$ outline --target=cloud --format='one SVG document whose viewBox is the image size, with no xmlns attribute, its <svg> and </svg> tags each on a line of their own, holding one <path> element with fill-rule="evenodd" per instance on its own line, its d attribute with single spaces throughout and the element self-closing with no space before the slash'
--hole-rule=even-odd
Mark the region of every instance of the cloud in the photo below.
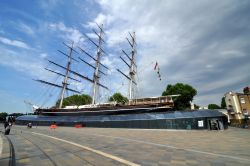
<svg viewBox="0 0 250 166">
<path fill-rule="evenodd" d="M 222 55 L 226 58 L 242 57 L 246 56 L 246 54 L 240 51 L 236 50 L 225 50 L 227 51 L 222 51 L 221 54 Z"/>
<path fill-rule="evenodd" d="M 48 57 L 48 54 L 46 53 L 41 53 L 39 57 L 43 59 L 44 59 Z"/>
<path fill-rule="evenodd" d="M 21 72 L 26 75 L 34 78 L 47 79 L 51 79 L 51 74 L 49 73 L 44 72 L 45 61 L 38 60 L 37 57 L 31 56 L 33 54 L 32 52 L 22 51 L 18 51 L 10 50 L 6 48 L 2 47 L 0 47 L 1 54 L 1 58 L 0 65 L 2 65 L 13 68 L 14 69 L 17 71 Z"/>
<path fill-rule="evenodd" d="M 61 34 L 64 39 L 76 42 L 77 43 L 84 41 L 83 35 L 79 30 L 75 28 L 67 27 L 63 24 L 65 23 L 60 22 L 58 23 L 50 23 L 49 26 L 50 29 L 55 31 L 59 31 L 58 30 L 62 32 L 62 34 Z"/>
<path fill-rule="evenodd" d="M 88 33 L 86 34 L 89 38 L 98 39 L 98 36 L 94 33 Z"/>
<path fill-rule="evenodd" d="M 85 20 L 84 27 L 90 29 L 96 27 L 96 23 L 100 24 L 104 24 L 105 36 L 104 50 L 109 54 L 102 57 L 102 63 L 108 66 L 112 70 L 104 71 L 108 73 L 108 77 L 102 77 L 102 83 L 109 86 L 112 92 L 121 91 L 127 95 L 127 80 L 115 70 L 118 68 L 128 74 L 127 66 L 119 59 L 119 56 L 124 56 L 121 51 L 122 48 L 128 53 L 132 51 L 126 40 L 129 36 L 128 32 L 136 32 L 137 50 L 136 60 L 138 68 L 138 73 L 139 97 L 154 96 L 160 95 L 167 85 L 179 82 L 188 83 L 198 90 L 198 95 L 196 98 L 197 104 L 206 105 L 210 102 L 220 102 L 220 97 L 226 92 L 230 90 L 239 89 L 250 82 L 250 78 L 247 74 L 250 67 L 249 45 L 250 33 L 249 28 L 250 12 L 249 8 L 250 2 L 246 1 L 236 2 L 232 0 L 224 1 L 203 1 L 195 0 L 191 4 L 181 0 L 171 1 L 153 1 L 147 0 L 143 1 L 123 0 L 102 0 L 98 1 L 91 1 L 91 7 L 88 6 L 89 13 L 87 17 L 74 16 L 73 22 L 81 20 Z M 41 51 L 34 50 L 25 42 L 15 38 L 10 39 L 2 36 L 9 34 L 8 30 L 1 31 L 0 42 L 4 44 L 0 46 L 1 56 L 1 65 L 8 66 L 34 77 L 49 79 L 49 75 L 43 70 L 44 64 L 43 59 L 50 55 L 53 60 L 59 60 L 53 53 L 57 47 L 57 36 L 66 41 L 73 41 L 82 46 L 92 55 L 96 55 L 96 47 L 84 41 L 83 35 L 76 25 L 69 26 L 69 21 L 65 18 L 61 18 L 57 12 L 65 4 L 58 1 L 51 1 L 50 4 L 46 1 L 39 4 L 45 12 L 48 11 L 47 16 L 54 16 L 46 18 L 58 18 L 57 20 L 65 19 L 61 22 L 45 22 L 30 14 L 26 12 L 20 11 L 14 12 L 27 20 L 31 21 L 37 25 L 38 29 L 34 29 L 31 25 L 24 22 L 19 22 L 18 29 L 26 34 L 40 36 L 32 41 Z M 159 64 L 162 81 L 157 78 L 157 73 L 152 69 L 156 60 Z M 10 51 L 6 45 L 13 46 L 24 49 L 16 51 L 16 47 Z M 94 71 L 90 70 L 84 70 L 84 74 L 90 75 Z M 82 87 L 78 84 L 73 83 L 72 86 L 88 89 L 92 89 L 87 87 Z M 98 3 L 98 7 L 92 10 L 93 3 Z M 91 37 L 95 37 L 93 33 L 86 34 Z M 80 64 L 78 68 L 86 66 Z M 77 6 L 86 7 L 83 4 Z M 91 60 L 87 56 L 85 60 Z M 78 0 L 73 3 L 78 4 Z"/>
<path fill-rule="evenodd" d="M 4 44 L 13 46 L 26 49 L 30 49 L 30 47 L 25 43 L 21 41 L 17 40 L 13 40 L 3 37 L 0 36 L 0 42 L 2 42 Z"/>
<path fill-rule="evenodd" d="M 113 50 L 122 49 L 129 50 L 125 37 L 129 36 L 128 32 L 136 31 L 137 47 L 138 54 L 136 58 L 138 66 L 139 90 L 141 96 L 155 96 L 160 95 L 165 88 L 167 84 L 172 84 L 178 82 L 182 82 L 190 84 L 197 89 L 201 98 L 198 102 L 203 105 L 207 105 L 209 101 L 214 102 L 216 98 L 220 103 L 219 93 L 222 97 L 229 89 L 237 89 L 250 81 L 250 77 L 246 73 L 250 66 L 249 45 L 249 40 L 250 34 L 248 21 L 250 18 L 249 2 L 245 1 L 238 3 L 232 0 L 226 1 L 196 1 L 189 3 L 180 0 L 174 1 L 130 1 L 102 0 L 98 2 L 102 11 L 88 24 L 94 26 L 94 22 L 103 23 L 106 31 L 107 45 L 109 49 Z M 162 77 L 162 81 L 159 81 L 156 76 L 152 65 L 155 61 L 159 62 Z M 211 93 L 217 94 L 214 99 L 208 97 L 212 95 Z M 107 57 L 106 61 L 112 61 L 114 57 Z M 122 62 L 117 62 L 116 65 L 121 66 Z M 115 56 L 119 57 L 119 53 L 114 52 Z M 118 80 L 114 80 L 114 85 L 117 84 Z"/>
<path fill-rule="evenodd" d="M 18 29 L 23 32 L 30 35 L 34 35 L 35 33 L 33 28 L 21 22 L 19 25 Z"/>
<path fill-rule="evenodd" d="M 113 17 L 110 15 L 104 15 L 103 13 L 99 13 L 96 18 L 92 21 L 87 23 L 87 24 L 83 26 L 85 27 L 90 27 L 88 28 L 92 27 L 91 28 L 98 26 L 96 24 L 100 25 L 105 24 L 103 25 L 108 26 L 110 23 L 111 22 L 113 21 Z"/>
<path fill-rule="evenodd" d="M 193 101 L 193 102 L 197 104 L 198 103 L 202 104 L 200 105 L 198 106 L 204 107 L 209 105 L 207 104 L 218 104 L 220 107 L 221 98 L 222 98 L 224 94 L 222 93 L 214 93 L 212 94 L 200 95 L 199 97 L 195 97 Z"/>
</svg>

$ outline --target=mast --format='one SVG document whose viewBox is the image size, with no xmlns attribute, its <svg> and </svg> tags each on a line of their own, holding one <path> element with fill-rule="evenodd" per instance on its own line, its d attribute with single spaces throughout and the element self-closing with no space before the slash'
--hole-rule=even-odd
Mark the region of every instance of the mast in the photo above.
<svg viewBox="0 0 250 166">
<path fill-rule="evenodd" d="M 100 31 L 98 36 L 97 34 L 98 38 L 98 44 L 96 58 L 97 59 L 96 62 L 96 66 L 95 71 L 93 75 L 94 84 L 93 85 L 93 89 L 92 104 L 95 104 L 96 102 L 96 97 L 98 93 L 98 88 L 97 84 L 99 83 L 99 68 L 100 64 L 101 50 L 102 39 L 103 31 L 103 24 L 99 27 Z"/>
<path fill-rule="evenodd" d="M 38 79 L 34 81 L 37 81 L 41 83 L 56 87 L 61 89 L 60 95 L 60 99 L 59 108 L 62 108 L 63 101 L 65 92 L 66 90 L 80 94 L 80 92 L 76 90 L 68 88 L 69 82 L 68 84 L 68 79 L 71 79 L 75 81 L 80 82 L 80 81 L 69 76 L 70 74 L 71 73 L 81 78 L 88 79 L 88 78 L 76 72 L 71 70 L 71 66 L 72 60 L 78 62 L 80 62 L 79 61 L 73 58 L 72 55 L 73 51 L 78 54 L 78 52 L 74 49 L 73 48 L 73 43 L 74 45 L 73 41 L 71 46 L 70 46 L 66 44 L 63 41 L 63 43 L 69 50 L 68 54 L 65 53 L 59 50 L 58 50 L 59 52 L 67 57 L 68 57 L 68 59 L 66 67 L 65 67 L 54 62 L 50 60 L 47 61 L 52 64 L 65 70 L 65 74 L 60 73 L 47 68 L 44 69 L 60 76 L 64 77 L 62 84 L 63 85 L 60 85 L 53 83 Z"/>
<path fill-rule="evenodd" d="M 69 48 L 69 52 L 68 56 L 69 55 L 67 64 L 66 73 L 64 79 L 64 81 L 62 83 L 63 87 L 61 91 L 61 95 L 59 96 L 61 96 L 60 101 L 59 108 L 63 108 L 62 107 L 64 96 L 64 94 L 68 84 L 67 82 L 68 80 L 70 67 L 72 59 L 72 57 L 73 43 L 72 41 L 72 46 L 70 47 Z"/>
<path fill-rule="evenodd" d="M 102 54 L 106 54 L 102 48 L 102 43 L 104 43 L 103 37 L 104 33 L 103 28 L 103 23 L 100 27 L 97 23 L 97 25 L 99 29 L 99 33 L 98 33 L 93 29 L 92 29 L 93 31 L 96 35 L 98 39 L 98 43 L 95 42 L 86 35 L 85 36 L 86 38 L 90 40 L 90 42 L 94 44 L 97 48 L 96 57 L 91 56 L 90 54 L 83 49 L 79 47 L 80 50 L 89 57 L 95 61 L 95 66 L 87 62 L 83 59 L 79 57 L 79 59 L 90 67 L 94 69 L 93 78 L 90 82 L 94 83 L 93 84 L 92 97 L 92 103 L 93 105 L 96 104 L 98 94 L 99 86 L 108 90 L 108 88 L 100 83 L 100 74 L 106 75 L 103 71 L 99 70 L 101 69 L 101 66 L 107 69 L 108 71 L 108 67 L 107 67 L 100 62 Z"/>
<path fill-rule="evenodd" d="M 135 36 L 135 32 L 133 32 L 133 36 L 129 33 L 131 37 L 132 43 L 132 45 L 129 41 L 131 48 L 132 47 L 131 55 L 132 57 L 130 63 L 130 69 L 129 74 L 130 78 L 129 85 L 129 98 L 130 100 L 134 98 L 135 96 L 135 87 L 132 85 L 134 85 L 133 82 L 135 82 L 135 78 L 136 70 L 135 61 L 136 49 Z M 126 40 L 130 41 L 128 39 Z"/>
<path fill-rule="evenodd" d="M 135 78 L 136 72 L 136 68 L 137 68 L 135 60 L 136 58 L 136 52 L 137 54 L 136 47 L 136 38 L 135 33 L 134 31 L 132 36 L 130 32 L 129 34 L 131 38 L 131 40 L 130 40 L 127 38 L 126 38 L 128 42 L 131 47 L 131 56 L 128 54 L 123 50 L 122 51 L 126 56 L 129 59 L 130 63 L 126 62 L 126 61 L 121 55 L 120 58 L 129 68 L 129 73 L 128 75 L 124 74 L 121 70 L 117 69 L 118 72 L 120 73 L 129 80 L 129 86 L 128 90 L 129 94 L 129 101 L 131 102 L 132 98 L 133 100 L 135 96 L 135 87 L 137 84 Z"/>
</svg>

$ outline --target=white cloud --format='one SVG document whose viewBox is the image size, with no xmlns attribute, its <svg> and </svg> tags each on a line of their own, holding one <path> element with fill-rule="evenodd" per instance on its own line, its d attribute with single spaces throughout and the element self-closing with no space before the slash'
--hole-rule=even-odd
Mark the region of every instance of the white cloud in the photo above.
<svg viewBox="0 0 250 166">
<path fill-rule="evenodd" d="M 94 33 L 86 33 L 86 34 L 89 38 L 98 39 L 98 36 Z"/>
<path fill-rule="evenodd" d="M 67 27 L 63 24 L 65 23 L 60 22 L 58 23 L 51 23 L 49 24 L 49 28 L 52 30 L 58 31 L 58 30 L 62 32 L 62 34 L 61 35 L 67 40 L 73 41 L 77 43 L 84 41 L 83 35 L 82 34 L 78 29 L 70 27 Z"/>
<path fill-rule="evenodd" d="M 41 53 L 40 56 L 40 58 L 44 59 L 48 57 L 48 54 L 46 53 Z"/>
<path fill-rule="evenodd" d="M 54 11 L 57 7 L 58 9 L 58 7 L 62 2 L 63 4 L 63 1 L 57 0 L 46 0 L 42 1 L 38 1 L 39 5 L 43 10 L 45 15 L 49 15 L 50 16 L 53 10 Z"/>
<path fill-rule="evenodd" d="M 34 35 L 35 33 L 33 28 L 23 23 L 20 23 L 18 29 L 23 32 L 30 35 Z"/>
<path fill-rule="evenodd" d="M 88 24 L 83 26 L 86 27 L 94 27 L 98 26 L 96 24 L 100 25 L 105 24 L 103 25 L 107 26 L 113 21 L 113 17 L 110 15 L 104 15 L 103 13 L 99 13 L 96 18 L 92 21 L 87 23 Z"/>
<path fill-rule="evenodd" d="M 242 57 L 246 56 L 246 54 L 240 51 L 236 50 L 224 50 L 226 51 L 222 51 L 221 54 L 222 55 L 226 58 L 229 58 Z"/>
<path fill-rule="evenodd" d="M 133 1 L 123 0 L 119 1 L 113 0 L 102 0 L 98 2 L 102 9 L 98 15 L 87 25 L 95 27 L 94 22 L 103 23 L 106 28 L 106 34 L 108 47 L 113 50 L 119 48 L 127 50 L 124 44 L 126 41 L 125 37 L 129 36 L 128 32 L 136 31 L 138 54 L 136 58 L 138 66 L 140 82 L 140 90 L 141 96 L 151 96 L 160 95 L 168 83 L 184 82 L 193 85 L 203 96 L 213 90 L 218 90 L 226 92 L 227 88 L 242 85 L 241 80 L 250 81 L 250 78 L 245 74 L 246 70 L 250 66 L 248 53 L 247 49 L 249 44 L 249 32 L 243 29 L 250 24 L 243 18 L 247 15 L 243 11 L 249 2 L 236 3 L 233 1 L 220 2 L 214 1 L 196 1 L 189 3 L 180 0 L 174 1 Z M 163 79 L 159 82 L 151 64 L 156 61 L 159 62 Z M 210 101 L 204 97 L 198 100 L 202 105 Z M 106 62 L 112 62 L 112 57 L 107 57 Z M 116 62 L 115 65 L 121 66 L 122 62 Z M 113 85 L 118 84 L 115 80 Z M 240 35 L 238 31 L 242 32 Z"/>
<path fill-rule="evenodd" d="M 44 61 L 39 60 L 35 57 L 30 55 L 34 53 L 24 51 L 20 52 L 21 51 L 18 52 L 7 49 L 3 47 L 0 47 L 1 54 L 1 58 L 0 65 L 2 65 L 10 67 L 16 70 L 17 71 L 21 72 L 34 78 L 45 79 L 50 79 L 52 74 L 44 72 L 44 68 L 45 64 Z"/>
<path fill-rule="evenodd" d="M 213 68 L 213 65 L 209 64 L 208 64 L 204 67 L 209 68 Z"/>
<path fill-rule="evenodd" d="M 110 57 L 105 56 L 103 57 L 101 63 L 109 68 L 109 70 L 107 70 L 107 72 L 109 75 L 113 74 L 116 70 L 116 63 L 117 65 L 120 61 L 116 56 L 115 58 L 112 54 L 110 55 L 108 56 Z M 104 69 L 106 70 L 105 67 Z M 111 57 L 113 58 L 110 58 Z"/>
<path fill-rule="evenodd" d="M 17 40 L 13 40 L 3 37 L 0 36 L 0 42 L 4 43 L 4 44 L 13 46 L 26 49 L 30 49 L 30 47 L 25 43 L 21 41 Z"/>
<path fill-rule="evenodd" d="M 78 82 L 69 80 L 69 82 L 68 82 L 70 85 L 70 87 L 74 87 L 72 89 L 76 88 L 74 89 L 78 91 L 81 92 L 82 92 L 86 90 L 86 87 L 88 87 L 88 85 L 81 83 L 83 82 Z"/>
</svg>

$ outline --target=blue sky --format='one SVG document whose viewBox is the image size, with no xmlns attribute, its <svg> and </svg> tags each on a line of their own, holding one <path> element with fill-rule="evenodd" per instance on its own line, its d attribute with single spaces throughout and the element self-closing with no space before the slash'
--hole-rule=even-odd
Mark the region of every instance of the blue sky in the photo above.
<svg viewBox="0 0 250 166">
<path fill-rule="evenodd" d="M 187 2 L 182 0 L 170 1 L 152 1 L 108 0 L 93 1 L 89 0 L 83 1 L 77 0 L 23 1 L 14 0 L 0 2 L 0 73 L 1 80 L 0 89 L 0 112 L 26 112 L 31 110 L 22 101 L 27 100 L 40 106 L 48 107 L 54 104 L 58 97 L 60 91 L 55 88 L 50 88 L 32 80 L 35 79 L 43 79 L 49 81 L 62 82 L 61 78 L 44 70 L 45 66 L 61 72 L 65 72 L 48 63 L 47 58 L 63 65 L 66 64 L 66 58 L 56 50 L 68 51 L 61 42 L 71 43 L 71 41 L 87 50 L 94 55 L 95 47 L 88 42 L 83 34 L 93 37 L 92 28 L 96 28 L 95 23 L 104 24 L 106 42 L 104 48 L 108 54 L 102 57 L 102 62 L 109 67 L 108 76 L 101 79 L 102 83 L 110 87 L 110 91 L 100 90 L 100 100 L 104 101 L 110 95 L 118 90 L 127 96 L 127 81 L 114 69 L 119 67 L 126 72 L 126 67 L 119 59 L 121 49 L 130 50 L 126 41 L 129 32 L 136 31 L 138 55 L 136 59 L 138 66 L 138 97 L 160 95 L 167 85 L 179 82 L 188 83 L 198 90 L 198 94 L 193 101 L 197 104 L 204 106 L 210 103 L 220 104 L 221 97 L 228 91 L 242 91 L 243 87 L 249 86 L 250 78 L 249 74 L 250 64 L 249 46 L 250 32 L 250 2 L 245 0 L 239 1 L 191 1 Z M 91 85 L 83 79 L 81 84 L 71 83 L 71 87 L 91 95 Z M 75 63 L 72 68 L 91 78 L 93 70 L 81 63 Z M 159 81 L 153 68 L 155 61 L 159 63 L 163 81 Z M 79 56 L 93 63 L 87 56 L 74 54 L 75 58 Z"/>
</svg>

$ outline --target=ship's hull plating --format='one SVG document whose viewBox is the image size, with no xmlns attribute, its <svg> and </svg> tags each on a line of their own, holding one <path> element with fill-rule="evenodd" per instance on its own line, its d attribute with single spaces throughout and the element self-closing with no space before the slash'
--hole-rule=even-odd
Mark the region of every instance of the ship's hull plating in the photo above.
<svg viewBox="0 0 250 166">
<path fill-rule="evenodd" d="M 41 115 L 52 116 L 89 116 L 108 115 L 112 115 L 131 114 L 138 114 L 142 113 L 159 112 L 164 112 L 168 110 L 169 110 L 169 108 L 159 107 L 140 107 L 136 108 L 128 108 L 110 109 L 93 110 L 91 109 L 67 109 L 69 110 L 63 109 L 57 109 L 53 110 L 49 109 L 41 109 L 37 110 L 37 114 Z"/>
</svg>

